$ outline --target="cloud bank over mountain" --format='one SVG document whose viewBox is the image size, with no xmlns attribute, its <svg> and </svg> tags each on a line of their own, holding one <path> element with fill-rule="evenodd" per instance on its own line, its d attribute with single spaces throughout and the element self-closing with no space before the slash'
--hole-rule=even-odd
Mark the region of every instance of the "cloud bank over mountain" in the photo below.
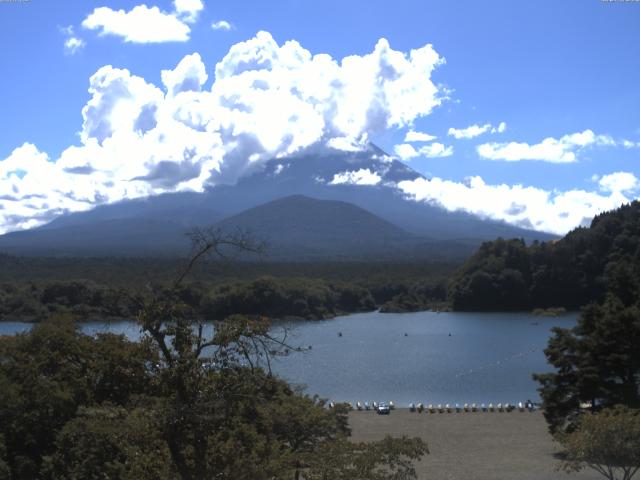
<svg viewBox="0 0 640 480">
<path fill-rule="evenodd" d="M 67 211 L 85 210 L 102 203 L 175 191 L 203 191 L 207 186 L 233 182 L 268 159 L 288 155 L 318 142 L 355 146 L 365 144 L 369 135 L 409 125 L 418 117 L 427 115 L 442 102 L 444 94 L 431 79 L 432 71 L 444 62 L 430 44 L 406 53 L 393 50 L 386 40 L 381 39 L 370 54 L 349 56 L 339 61 L 326 54 L 313 55 L 294 40 L 279 45 L 268 32 L 259 32 L 254 38 L 234 45 L 214 69 L 207 68 L 198 53 L 184 57 L 173 70 L 161 72 L 162 86 L 157 86 L 127 70 L 108 65 L 99 69 L 89 80 L 90 99 L 82 110 L 84 120 L 79 133 L 81 144 L 68 147 L 58 158 L 51 158 L 31 143 L 25 143 L 0 164 L 0 232 L 33 227 Z M 176 2 L 176 15 L 198 14 L 198 2 Z M 204 86 L 215 71 L 215 78 L 209 89 Z M 119 18 L 132 13 L 116 13 Z"/>
<path fill-rule="evenodd" d="M 464 182 L 454 182 L 437 178 L 429 180 L 420 178 L 410 181 L 403 181 L 398 184 L 399 188 L 413 199 L 438 204 L 451 211 L 462 210 L 487 218 L 502 220 L 514 225 L 529 229 L 562 234 L 575 227 L 587 225 L 596 214 L 617 208 L 622 204 L 627 203 L 640 192 L 640 182 L 636 176 L 627 172 L 616 172 L 597 179 L 598 191 L 572 190 L 561 192 L 520 185 L 489 185 L 479 176 L 470 177 Z"/>
<path fill-rule="evenodd" d="M 335 59 L 327 54 L 313 54 L 293 39 L 279 45 L 270 33 L 262 31 L 249 40 L 233 45 L 216 66 L 207 66 L 197 52 L 186 56 L 171 70 L 161 71 L 159 86 L 126 69 L 105 65 L 89 78 L 89 99 L 82 110 L 83 122 L 79 129 L 79 141 L 54 158 L 28 141 L 0 162 L 0 233 L 38 226 L 63 213 L 91 209 L 97 205 L 169 192 L 198 191 L 220 184 L 231 184 L 260 167 L 266 160 L 288 156 L 318 143 L 349 152 L 363 148 L 373 135 L 400 129 L 406 130 L 405 143 L 396 147 L 396 154 L 403 159 L 430 158 L 440 162 L 455 162 L 454 147 L 433 141 L 437 136 L 415 130 L 414 121 L 429 115 L 448 98 L 451 91 L 432 80 L 433 72 L 445 62 L 431 44 L 405 52 L 394 50 L 386 39 L 380 39 L 370 53 Z M 461 210 L 531 228 L 562 234 L 595 214 L 635 198 L 639 192 L 637 177 L 629 172 L 617 172 L 600 178 L 592 191 L 578 190 L 559 192 L 518 185 L 487 185 L 479 175 L 461 183 L 438 178 L 399 183 L 398 187 L 410 200 L 434 202 L 450 210 Z M 175 0 L 172 13 L 140 6 L 128 12 L 97 8 L 82 25 L 137 43 L 162 41 L 162 35 L 181 41 L 188 39 L 190 24 L 195 21 L 203 7 L 201 0 Z M 477 155 L 488 160 L 514 161 L 536 159 L 548 162 L 574 162 L 583 149 L 620 143 L 608 136 L 587 130 L 531 145 L 523 142 L 487 143 L 477 146 Z M 338 173 L 331 183 L 370 186 L 380 184 L 380 172 L 363 169 Z M 498 125 L 483 124 L 449 132 L 450 137 L 468 140 L 485 133 L 503 133 L 507 127 L 503 122 Z M 130 28 L 139 13 L 160 22 L 138 30 Z M 636 144 L 626 140 L 623 148 L 635 148 Z"/>
</svg>

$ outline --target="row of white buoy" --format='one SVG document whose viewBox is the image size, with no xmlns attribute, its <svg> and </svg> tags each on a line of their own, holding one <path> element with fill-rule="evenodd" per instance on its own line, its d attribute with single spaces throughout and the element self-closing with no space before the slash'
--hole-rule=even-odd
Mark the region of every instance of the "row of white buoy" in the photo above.
<svg viewBox="0 0 640 480">
<path fill-rule="evenodd" d="M 345 403 L 349 406 L 351 410 L 357 409 L 355 410 L 361 411 L 365 410 L 366 411 L 372 410 L 377 411 L 379 406 L 379 402 L 374 401 L 370 403 L 366 401 L 362 402 L 359 401 L 354 404 L 350 402 Z M 388 402 L 389 409 L 393 410 L 395 409 L 395 405 L 393 401 Z M 331 401 L 328 405 L 331 409 L 335 408 L 335 403 Z"/>
<path fill-rule="evenodd" d="M 426 406 L 422 403 L 411 403 L 409 406 L 409 411 L 421 413 L 425 411 L 429 413 L 459 413 L 464 412 L 468 413 L 479 412 L 510 412 L 517 409 L 518 411 L 523 412 L 526 410 L 532 412 L 535 408 L 532 402 L 519 402 L 516 406 L 507 402 L 494 404 L 490 402 L 488 405 L 483 403 L 479 405 L 475 403 L 469 404 L 466 403 L 462 406 L 456 403 L 455 405 L 445 404 L 438 404 L 436 405 L 430 404 Z"/>
<path fill-rule="evenodd" d="M 466 403 L 461 406 L 457 403 L 453 405 L 449 404 L 430 404 L 426 405 L 422 403 L 409 403 L 409 409 L 411 412 L 446 413 L 459 413 L 463 412 L 467 413 L 480 412 L 510 412 L 516 410 L 523 412 L 526 410 L 530 412 L 534 411 L 535 407 L 533 403 L 529 401 L 524 403 L 519 401 L 517 405 L 509 403 L 499 403 L 495 404 L 491 403 L 487 404 L 483 403 L 479 404 L 474 403 L 470 404 Z M 380 404 L 374 401 L 370 403 L 357 401 L 355 404 L 348 402 L 346 404 L 351 410 L 366 411 L 372 410 L 377 411 Z M 387 404 L 390 410 L 395 410 L 395 403 L 391 401 Z M 336 404 L 331 401 L 328 405 L 332 410 Z"/>
</svg>

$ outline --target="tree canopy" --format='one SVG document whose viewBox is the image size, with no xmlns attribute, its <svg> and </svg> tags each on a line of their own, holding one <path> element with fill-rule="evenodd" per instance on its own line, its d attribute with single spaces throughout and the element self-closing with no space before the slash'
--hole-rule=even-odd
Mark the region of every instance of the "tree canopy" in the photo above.
<svg viewBox="0 0 640 480">
<path fill-rule="evenodd" d="M 413 463 L 429 451 L 421 439 L 389 438 L 373 443 L 350 443 L 346 407 L 327 409 L 324 401 L 291 388 L 286 382 L 270 374 L 270 358 L 283 349 L 297 350 L 273 334 L 266 316 L 230 314 L 216 322 L 213 330 L 206 328 L 203 318 L 185 293 L 183 282 L 191 270 L 191 262 L 168 288 L 151 289 L 139 301 L 138 320 L 145 339 L 135 344 L 122 336 L 81 334 L 69 317 L 54 317 L 36 326 L 29 332 L 0 340 L 0 478 L 22 479 L 172 479 L 193 480 L 214 479 L 243 480 L 340 478 L 361 479 L 415 479 Z M 251 244 L 241 237 L 224 237 L 214 234 L 198 236 L 192 261 L 222 248 L 251 250 Z"/>
<path fill-rule="evenodd" d="M 555 372 L 533 375 L 539 383 L 547 420 L 552 432 L 573 428 L 585 407 L 594 412 L 604 408 L 620 405 L 640 409 L 640 256 L 618 256 L 607 265 L 607 291 L 601 303 L 591 303 L 583 308 L 576 326 L 570 329 L 555 328 L 545 353 Z"/>
<path fill-rule="evenodd" d="M 483 244 L 477 252 L 460 268 L 454 277 L 448 293 L 454 310 L 523 310 L 535 308 L 562 307 L 575 309 L 592 302 L 599 302 L 604 299 L 612 268 L 616 265 L 640 257 L 640 202 L 635 201 L 614 211 L 603 213 L 595 217 L 588 228 L 580 227 L 574 230 L 558 241 L 542 243 L 535 242 L 527 246 L 523 240 L 509 240 L 501 239 Z"/>
<path fill-rule="evenodd" d="M 583 415 L 579 420 L 574 431 L 555 436 L 564 448 L 561 467 L 568 472 L 578 471 L 584 468 L 590 468 L 609 480 L 631 480 L 640 469 L 640 412 L 623 408 L 611 408 L 596 414 Z"/>
</svg>

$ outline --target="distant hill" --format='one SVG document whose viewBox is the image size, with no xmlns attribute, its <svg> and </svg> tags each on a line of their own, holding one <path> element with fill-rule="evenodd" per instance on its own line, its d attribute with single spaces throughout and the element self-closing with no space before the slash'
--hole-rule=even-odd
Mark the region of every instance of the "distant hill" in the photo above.
<svg viewBox="0 0 640 480">
<path fill-rule="evenodd" d="M 271 244 L 273 254 L 279 256 L 286 252 L 304 254 L 311 256 L 342 255 L 361 255 L 374 251 L 378 253 L 403 245 L 415 244 L 417 240 L 415 236 L 355 205 L 340 201 L 318 200 L 300 195 L 295 195 L 276 200 L 250 209 L 219 222 L 215 225 L 226 232 L 238 229 L 247 230 Z"/>
<path fill-rule="evenodd" d="M 469 253 L 483 241 L 499 237 L 522 238 L 528 241 L 553 239 L 552 235 L 519 228 L 500 222 L 480 218 L 464 212 L 449 212 L 439 206 L 407 199 L 396 186 L 398 181 L 424 178 L 420 174 L 372 145 L 365 151 L 347 152 L 321 147 L 308 149 L 291 157 L 274 159 L 242 178 L 234 185 L 218 185 L 202 193 L 182 192 L 100 206 L 90 211 L 64 215 L 39 228 L 0 236 L 0 252 L 27 255 L 173 255 L 189 248 L 184 233 L 194 227 L 208 226 L 222 221 L 221 226 L 230 227 L 234 222 L 250 224 L 267 236 L 279 232 L 278 225 L 289 225 L 289 240 L 273 243 L 280 246 L 297 243 L 296 255 L 307 258 L 319 258 L 326 254 L 342 256 L 385 251 L 393 244 L 398 248 L 393 255 L 432 255 L 436 258 L 456 258 Z M 342 223 L 326 223 L 336 212 L 322 216 L 329 204 L 307 216 L 319 215 L 318 227 L 302 222 L 294 201 L 285 198 L 302 196 L 347 204 L 367 212 L 369 217 L 361 213 L 362 228 L 368 247 L 361 251 L 346 211 L 342 212 Z M 357 185 L 337 182 L 347 172 L 365 171 L 380 179 L 376 185 Z M 284 201 L 253 213 L 247 211 L 280 199 Z M 272 253 L 293 254 L 292 250 L 282 247 Z M 268 215 L 269 221 L 258 221 L 261 214 Z M 378 222 L 374 229 L 372 215 Z M 287 213 L 275 214 L 276 209 Z"/>
</svg>

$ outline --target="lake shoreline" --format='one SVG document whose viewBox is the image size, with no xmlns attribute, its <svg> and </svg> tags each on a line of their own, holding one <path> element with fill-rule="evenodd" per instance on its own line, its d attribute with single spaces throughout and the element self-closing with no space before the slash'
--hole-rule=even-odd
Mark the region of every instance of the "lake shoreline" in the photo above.
<svg viewBox="0 0 640 480">
<path fill-rule="evenodd" d="M 465 314 L 507 314 L 530 315 L 545 318 L 561 318 L 579 313 L 579 310 L 562 310 L 562 312 L 554 312 L 555 309 L 536 309 L 532 310 L 512 311 L 508 310 L 502 311 L 498 310 L 492 311 L 478 311 L 454 310 L 443 308 L 429 308 L 421 310 L 391 311 L 383 309 L 384 305 L 378 305 L 376 309 L 371 310 L 348 312 L 339 312 L 334 315 L 328 316 L 321 318 L 307 318 L 293 315 L 270 319 L 275 323 L 319 322 L 341 318 L 345 318 L 362 314 L 370 314 L 377 313 L 390 316 L 395 315 L 427 313 L 444 314 L 448 313 Z M 80 325 L 102 322 L 106 323 L 129 322 L 135 322 L 135 318 L 115 317 L 105 317 L 96 316 L 75 321 Z M 0 324 L 17 323 L 35 325 L 47 320 L 30 317 L 4 318 L 4 317 L 0 319 Z M 211 320 L 204 323 L 212 323 L 215 321 Z M 547 314 L 548 310 L 552 311 Z"/>
</svg>

